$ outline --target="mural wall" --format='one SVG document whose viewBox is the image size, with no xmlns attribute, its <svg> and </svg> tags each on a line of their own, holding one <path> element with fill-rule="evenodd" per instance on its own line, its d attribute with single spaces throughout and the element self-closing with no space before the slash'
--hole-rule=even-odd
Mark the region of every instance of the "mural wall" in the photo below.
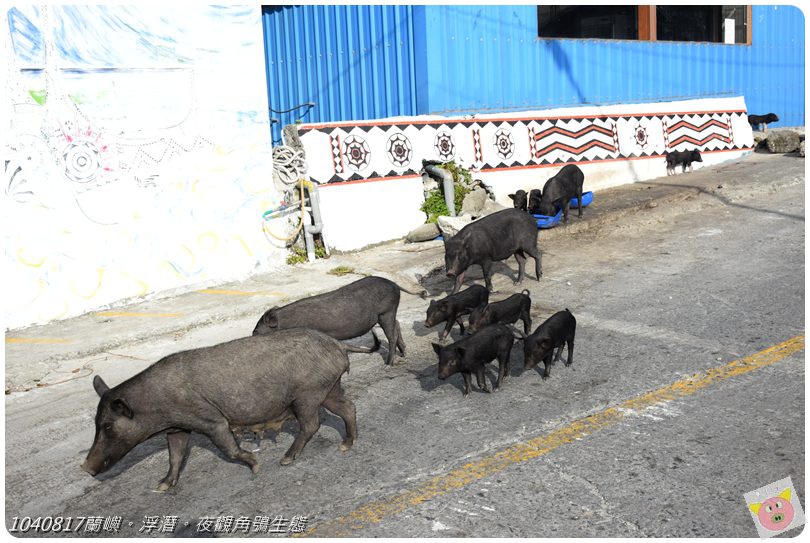
<svg viewBox="0 0 810 543">
<path fill-rule="evenodd" d="M 4 125 L 2 214 L 4 218 L 4 326 L 12 328 L 73 316 L 126 299 L 240 277 L 283 262 L 283 252 L 263 235 L 261 213 L 279 203 L 273 184 L 260 7 L 231 6 L 50 6 L 10 7 L 0 33 L 6 81 Z"/>
<path fill-rule="evenodd" d="M 502 204 L 512 206 L 506 195 L 517 189 L 539 188 L 566 163 L 579 164 L 585 174 L 585 190 L 596 190 L 666 175 L 665 153 L 676 150 L 699 149 L 703 155 L 703 166 L 737 158 L 752 150 L 753 138 L 743 97 L 670 102 L 565 108 L 507 114 L 485 114 L 460 117 L 423 116 L 390 118 L 369 122 L 304 124 L 298 129 L 308 157 L 310 177 L 325 184 L 322 194 L 324 216 L 334 216 L 347 202 L 340 195 L 351 192 L 356 201 L 368 200 L 368 205 L 359 204 L 374 225 L 386 222 L 386 232 L 369 228 L 363 236 L 335 226 L 333 221 L 325 221 L 324 238 L 333 246 L 346 250 L 402 236 L 421 222 L 412 209 L 388 204 L 412 200 L 421 195 L 420 171 L 423 159 L 447 161 L 453 160 L 476 172 L 476 176 L 490 185 Z M 374 200 L 362 197 L 361 192 L 376 195 Z M 378 186 L 361 189 L 354 185 L 366 184 Z M 390 187 L 391 194 L 386 198 L 384 187 Z"/>
</svg>

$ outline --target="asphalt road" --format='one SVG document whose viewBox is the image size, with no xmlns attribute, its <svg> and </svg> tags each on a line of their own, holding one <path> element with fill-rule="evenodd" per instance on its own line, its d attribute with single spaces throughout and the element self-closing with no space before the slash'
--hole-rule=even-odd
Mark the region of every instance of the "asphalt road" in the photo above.
<svg viewBox="0 0 810 543">
<path fill-rule="evenodd" d="M 463 399 L 460 375 L 439 382 L 432 347 L 440 328 L 424 329 L 426 301 L 403 294 L 399 315 L 408 351 L 393 368 L 383 368 L 381 354 L 351 355 L 352 370 L 343 386 L 357 405 L 359 438 L 351 452 L 338 452 L 343 429 L 338 419 L 324 412 L 320 430 L 291 467 L 277 464 L 298 429 L 293 423 L 261 444 L 259 473 L 254 476 L 244 464 L 228 462 L 206 437 L 193 436 L 191 452 L 177 487 L 164 494 L 152 492 L 169 467 L 164 436 L 157 436 L 137 447 L 105 475 L 93 479 L 78 468 L 93 440 L 93 420 L 97 398 L 86 378 L 6 399 L 6 523 L 11 529 L 15 517 L 122 517 L 120 535 L 139 535 L 146 516 L 163 525 L 168 515 L 178 517 L 174 535 L 210 535 L 197 531 L 201 518 L 251 529 L 257 516 L 273 520 L 306 517 L 305 527 L 314 535 L 433 537 L 708 536 L 757 537 L 742 494 L 790 475 L 804 504 L 804 351 L 795 340 L 772 358 L 741 370 L 731 363 L 804 334 L 804 186 L 795 185 L 763 198 L 711 205 L 687 212 L 660 208 L 626 221 L 618 228 L 588 231 L 544 246 L 544 278 L 513 287 L 514 259 L 496 268 L 494 301 L 526 287 L 531 290 L 533 329 L 555 311 L 568 307 L 578 319 L 574 365 L 556 364 L 546 382 L 535 369 L 524 373 L 521 342 L 512 352 L 512 373 L 502 390 L 487 395 L 476 388 Z M 226 322 L 188 333 L 178 344 L 167 340 L 117 350 L 123 358 L 103 372 L 108 384 L 115 384 L 173 350 L 200 342 L 212 343 L 240 335 L 246 322 Z M 438 276 L 427 283 L 434 292 L 451 284 Z M 285 532 L 291 524 L 278 520 L 275 525 Z"/>
</svg>

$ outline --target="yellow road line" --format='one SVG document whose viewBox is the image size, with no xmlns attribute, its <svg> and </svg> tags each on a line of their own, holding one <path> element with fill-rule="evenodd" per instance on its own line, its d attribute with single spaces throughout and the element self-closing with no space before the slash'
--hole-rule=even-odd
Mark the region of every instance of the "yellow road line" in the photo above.
<svg viewBox="0 0 810 543">
<path fill-rule="evenodd" d="M 286 295 L 280 292 L 272 291 L 240 291 L 236 290 L 214 289 L 205 289 L 197 291 L 197 292 L 205 294 L 227 295 L 240 296 L 252 296 L 256 295 L 267 296 L 275 296 L 282 297 Z"/>
<path fill-rule="evenodd" d="M 71 343 L 72 340 L 67 339 L 53 338 L 31 338 L 9 337 L 5 337 L 5 343 L 18 344 L 60 344 Z"/>
<path fill-rule="evenodd" d="M 105 317 L 143 317 L 166 318 L 179 317 L 183 315 L 180 313 L 157 313 L 135 312 L 120 312 L 108 311 L 106 312 L 102 312 L 96 313 L 96 316 Z"/>
<path fill-rule="evenodd" d="M 469 485 L 477 480 L 500 472 L 513 465 L 539 457 L 564 445 L 622 421 L 633 412 L 647 408 L 659 403 L 689 396 L 710 385 L 775 363 L 805 348 L 803 334 L 752 355 L 700 373 L 645 394 L 627 400 L 618 405 L 579 419 L 551 433 L 525 441 L 431 479 L 410 490 L 382 498 L 362 506 L 343 516 L 313 526 L 304 533 L 295 535 L 315 535 L 333 537 L 344 537 L 364 527 L 400 513 L 429 500 Z"/>
</svg>

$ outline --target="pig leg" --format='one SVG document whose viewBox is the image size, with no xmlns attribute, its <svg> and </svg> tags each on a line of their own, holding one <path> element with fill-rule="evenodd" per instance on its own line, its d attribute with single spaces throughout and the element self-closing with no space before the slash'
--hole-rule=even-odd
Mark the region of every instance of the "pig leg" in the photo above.
<svg viewBox="0 0 810 543">
<path fill-rule="evenodd" d="M 400 325 L 398 321 L 396 321 L 396 325 L 397 341 L 396 343 L 400 356 L 405 356 L 405 346 L 401 331 Z"/>
<path fill-rule="evenodd" d="M 340 450 L 344 452 L 348 451 L 352 446 L 357 437 L 356 412 L 355 404 L 344 396 L 340 381 L 338 381 L 333 387 L 321 405 L 330 411 L 343 419 L 346 429 L 346 437 L 340 445 Z"/>
<path fill-rule="evenodd" d="M 464 388 L 463 393 L 464 397 L 467 397 L 470 391 L 471 383 L 471 374 L 472 373 L 464 371 L 466 372 L 461 372 L 462 374 L 463 379 L 464 383 Z"/>
<path fill-rule="evenodd" d="M 563 218 L 564 222 L 568 223 L 568 214 L 570 206 L 570 200 L 568 200 L 565 204 L 563 208 Z"/>
<path fill-rule="evenodd" d="M 394 312 L 391 311 L 381 314 L 378 321 L 382 328 L 388 342 L 388 357 L 386 363 L 388 365 L 393 365 L 396 355 L 396 351 L 399 341 L 399 329 Z"/>
<path fill-rule="evenodd" d="M 484 368 L 483 366 L 476 371 L 476 379 L 478 387 L 483 391 L 488 393 L 492 392 L 486 381 Z"/>
<path fill-rule="evenodd" d="M 460 289 L 463 283 L 464 277 L 466 270 L 465 270 L 458 275 L 455 280 L 454 286 L 452 291 L 451 294 L 453 294 L 457 293 Z"/>
<path fill-rule="evenodd" d="M 441 341 L 445 341 L 444 340 L 450 332 L 454 323 L 454 321 L 452 318 L 448 318 L 447 323 L 444 329 L 440 334 L 439 338 Z M 463 326 L 462 329 L 463 331 Z"/>
<path fill-rule="evenodd" d="M 530 335 L 531 325 L 531 318 L 528 310 L 524 310 L 521 315 L 521 319 L 524 325 L 524 333 L 526 336 Z"/>
<path fill-rule="evenodd" d="M 557 349 L 555 355 L 554 360 L 555 364 L 556 362 L 561 360 L 561 355 L 564 345 L 560 345 Z"/>
<path fill-rule="evenodd" d="M 259 468 L 259 464 L 254 454 L 244 451 L 240 449 L 231 431 L 227 422 L 223 420 L 222 423 L 215 423 L 212 428 L 204 432 L 211 440 L 229 459 L 236 460 L 240 460 L 246 463 L 250 466 L 253 473 L 257 473 Z"/>
<path fill-rule="evenodd" d="M 573 362 L 574 337 L 573 336 L 567 340 L 568 355 L 567 360 L 565 363 L 566 366 L 570 366 Z"/>
<path fill-rule="evenodd" d="M 459 325 L 460 329 L 460 332 L 463 336 L 464 332 L 464 327 L 462 319 L 459 315 L 457 318 L 456 316 L 456 321 Z"/>
<path fill-rule="evenodd" d="M 292 407 L 300 428 L 299 432 L 290 448 L 280 462 L 281 465 L 288 465 L 294 462 L 296 457 L 320 427 L 319 412 L 319 404 L 302 404 L 295 403 Z"/>
<path fill-rule="evenodd" d="M 578 195 L 577 193 L 578 201 L 578 216 L 580 217 L 582 216 L 583 198 L 583 193 L 581 185 L 578 190 Z"/>
<path fill-rule="evenodd" d="M 159 484 L 156 490 L 159 492 L 164 492 L 176 485 L 182 463 L 188 451 L 188 445 L 190 436 L 190 432 L 186 431 L 179 431 L 166 433 L 168 445 L 170 466 L 168 474 Z"/>
<path fill-rule="evenodd" d="M 525 267 L 526 259 L 525 255 L 522 250 L 518 250 L 514 255 L 517 261 L 518 265 L 518 278 L 512 283 L 516 285 L 520 283 L 523 279 L 525 275 Z"/>
<path fill-rule="evenodd" d="M 543 360 L 545 369 L 542 378 L 544 381 L 550 377 L 550 368 L 553 363 L 553 352 L 550 352 Z"/>
<path fill-rule="evenodd" d="M 486 286 L 489 292 L 493 292 L 493 287 L 491 279 L 492 273 L 492 261 L 488 260 L 483 260 L 481 264 Z"/>
<path fill-rule="evenodd" d="M 541 261 L 542 253 L 537 246 L 532 246 L 530 247 L 524 247 L 521 249 L 524 253 L 529 255 L 535 260 L 536 276 L 538 282 L 542 274 L 541 265 Z"/>
<path fill-rule="evenodd" d="M 509 348 L 504 350 L 498 354 L 499 369 L 497 382 L 494 387 L 495 389 L 499 389 L 504 381 L 511 371 L 510 364 L 511 345 Z"/>
</svg>

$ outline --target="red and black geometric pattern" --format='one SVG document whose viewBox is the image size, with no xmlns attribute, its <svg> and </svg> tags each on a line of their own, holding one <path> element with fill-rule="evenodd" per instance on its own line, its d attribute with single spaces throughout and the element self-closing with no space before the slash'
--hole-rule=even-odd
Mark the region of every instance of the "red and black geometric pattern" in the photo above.
<svg viewBox="0 0 810 543">
<path fill-rule="evenodd" d="M 539 164 L 560 163 L 575 161 L 611 158 L 615 158 L 618 148 L 614 120 L 606 118 L 600 119 L 576 119 L 548 121 L 541 124 L 535 132 L 533 137 L 532 156 Z"/>
<path fill-rule="evenodd" d="M 667 150 L 682 150 L 698 148 L 702 150 L 713 150 L 730 146 L 732 143 L 729 125 L 720 115 L 712 114 L 705 114 L 701 115 L 687 115 L 680 117 L 665 116 L 665 134 L 668 147 Z"/>
<path fill-rule="evenodd" d="M 340 138 L 339 134 L 330 134 L 330 140 L 331 152 L 334 174 L 339 175 L 344 173 L 345 169 L 342 156 Z"/>
<path fill-rule="evenodd" d="M 455 145 L 452 134 L 447 131 L 441 131 L 436 134 L 434 145 L 437 154 L 440 159 L 444 161 L 451 161 L 455 156 Z"/>
<path fill-rule="evenodd" d="M 514 153 L 515 144 L 511 132 L 505 128 L 499 128 L 496 132 L 493 139 L 493 146 L 496 153 L 501 159 L 509 159 Z"/>
<path fill-rule="evenodd" d="M 481 141 L 480 127 L 476 127 L 471 129 L 473 142 L 473 148 L 474 164 L 480 164 L 484 162 Z"/>
<path fill-rule="evenodd" d="M 401 132 L 397 132 L 389 137 L 387 148 L 388 158 L 393 165 L 399 167 L 406 167 L 410 163 L 413 152 L 412 145 L 406 136 Z"/>
<path fill-rule="evenodd" d="M 354 135 L 349 135 L 344 141 L 344 154 L 346 157 L 349 168 L 358 171 L 365 169 L 369 165 L 370 155 L 370 149 L 366 141 L 361 137 Z"/>
<path fill-rule="evenodd" d="M 729 151 L 751 150 L 754 142 L 748 128 L 745 109 L 728 109 L 723 110 L 676 113 L 616 114 L 593 116 L 542 117 L 499 117 L 420 120 L 415 118 L 380 121 L 299 126 L 299 134 L 307 152 L 311 179 L 321 183 L 335 183 L 417 176 L 422 159 L 449 161 L 454 160 L 468 167 L 472 166 L 485 172 L 571 163 L 585 163 L 619 159 L 660 157 L 672 150 Z M 313 157 L 324 156 L 325 151 L 330 153 L 331 161 L 322 165 Z"/>
</svg>

